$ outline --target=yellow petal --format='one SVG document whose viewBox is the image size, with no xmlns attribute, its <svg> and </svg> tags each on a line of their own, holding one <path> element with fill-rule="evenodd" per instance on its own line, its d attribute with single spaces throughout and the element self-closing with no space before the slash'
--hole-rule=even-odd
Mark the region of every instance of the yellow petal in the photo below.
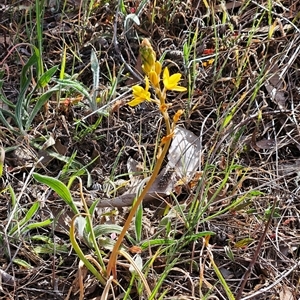
<svg viewBox="0 0 300 300">
<path fill-rule="evenodd" d="M 151 101 L 151 95 L 149 91 L 148 92 L 150 83 L 149 84 L 149 79 L 146 75 L 145 78 L 145 88 L 142 87 L 138 85 L 133 86 L 132 88 L 134 99 L 129 102 L 128 105 L 130 106 L 134 106 L 138 105 L 144 101 Z"/>
<path fill-rule="evenodd" d="M 145 91 L 138 96 L 143 99 L 144 100 L 145 100 L 149 101 L 151 96 L 150 92 L 147 92 Z"/>
<path fill-rule="evenodd" d="M 146 82 L 145 91 L 147 91 L 148 93 L 149 87 L 149 79 L 146 75 L 145 78 L 145 84 Z"/>
<path fill-rule="evenodd" d="M 172 87 L 172 91 L 182 92 L 187 91 L 187 88 L 181 86 L 177 86 L 173 88 Z"/>
<path fill-rule="evenodd" d="M 142 86 L 136 85 L 132 87 L 134 97 L 136 95 L 137 96 L 145 90 L 141 87 Z"/>
<path fill-rule="evenodd" d="M 171 90 L 175 87 L 177 86 L 179 79 L 180 81 L 181 75 L 182 74 L 177 73 L 171 76 L 169 75 L 169 71 L 167 67 L 164 70 L 163 77 L 163 81 L 164 85 L 167 90 Z M 179 78 L 178 76 L 179 74 Z"/>
<path fill-rule="evenodd" d="M 163 80 L 164 84 L 166 83 L 164 82 L 169 80 L 169 71 L 167 66 L 164 70 L 163 75 Z"/>
<path fill-rule="evenodd" d="M 172 75 L 169 77 L 169 83 L 170 85 L 174 85 L 176 86 L 181 79 L 181 75 L 182 76 L 180 73 L 176 73 Z"/>
<path fill-rule="evenodd" d="M 138 105 L 143 102 L 143 99 L 141 98 L 136 98 L 134 99 L 129 102 L 128 103 L 129 106 L 133 107 Z"/>
<path fill-rule="evenodd" d="M 144 100 L 150 100 L 151 95 L 149 91 L 148 93 L 149 85 L 149 81 L 148 77 L 145 77 L 146 87 L 145 89 L 142 87 L 138 85 L 136 85 L 132 87 L 133 93 L 134 98 L 142 98 Z"/>
</svg>

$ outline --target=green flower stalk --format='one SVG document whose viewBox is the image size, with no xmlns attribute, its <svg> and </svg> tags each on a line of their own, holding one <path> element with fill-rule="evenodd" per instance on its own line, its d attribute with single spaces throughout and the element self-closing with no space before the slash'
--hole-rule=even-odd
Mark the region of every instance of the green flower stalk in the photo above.
<svg viewBox="0 0 300 300">
<path fill-rule="evenodd" d="M 156 60 L 156 54 L 151 45 L 148 39 L 144 39 L 141 44 L 140 51 L 142 62 L 142 68 L 145 73 L 145 88 L 139 85 L 132 86 L 133 94 L 133 98 L 127 105 L 134 107 L 145 101 L 152 102 L 158 105 L 160 111 L 164 119 L 166 126 L 166 135 L 161 139 L 160 146 L 158 150 L 157 159 L 151 176 L 140 195 L 134 203 L 121 232 L 115 244 L 108 263 L 107 270 L 107 276 L 113 275 L 116 279 L 116 263 L 118 252 L 124 237 L 137 210 L 140 204 L 146 195 L 149 189 L 155 180 L 161 168 L 164 159 L 166 155 L 173 137 L 175 126 L 183 113 L 183 110 L 178 110 L 175 114 L 171 124 L 168 110 L 171 106 L 171 103 L 166 103 L 167 91 L 172 91 L 183 92 L 187 90 L 186 88 L 179 85 L 182 76 L 180 73 L 176 73 L 170 76 L 169 70 L 166 66 L 163 71 L 163 77 L 161 81 L 162 66 L 160 62 Z M 149 90 L 151 85 L 154 92 L 152 97 Z"/>
</svg>

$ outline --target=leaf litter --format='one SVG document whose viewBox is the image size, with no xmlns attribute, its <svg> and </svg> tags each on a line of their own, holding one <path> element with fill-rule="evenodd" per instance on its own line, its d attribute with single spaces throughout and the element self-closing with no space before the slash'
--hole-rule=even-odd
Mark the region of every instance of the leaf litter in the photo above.
<svg viewBox="0 0 300 300">
<path fill-rule="evenodd" d="M 100 199 L 99 206 L 106 196 L 102 188 L 104 182 L 111 182 L 115 196 L 107 199 L 112 207 L 98 208 L 95 221 L 122 225 L 127 210 L 123 201 L 130 205 L 137 192 L 135 186 L 151 175 L 151 160 L 155 155 L 155 145 L 165 131 L 155 107 L 148 103 L 134 110 L 125 104 L 132 99 L 127 85 L 137 79 L 132 74 L 134 65 L 141 72 L 138 54 L 138 36 L 151 38 L 158 55 L 165 54 L 165 62 L 172 72 L 182 71 L 185 84 L 194 86 L 190 96 L 169 97 L 173 107 L 185 110 L 185 115 L 176 131 L 168 157 L 151 191 L 157 202 L 144 202 L 144 221 L 143 242 L 155 234 L 153 242 L 158 244 L 173 232 L 175 241 L 182 244 L 175 253 L 160 254 L 148 274 L 147 280 L 154 290 L 165 267 L 173 264 L 156 297 L 164 293 L 164 299 L 198 299 L 207 295 L 213 299 L 224 299 L 225 293 L 212 268 L 204 259 L 208 254 L 201 239 L 192 238 L 192 234 L 210 230 L 215 233 L 210 240 L 214 260 L 233 292 L 237 291 L 251 260 L 255 260 L 241 299 L 299 299 L 299 294 L 299 133 L 298 127 L 300 98 L 299 81 L 299 4 L 284 1 L 268 7 L 256 2 L 231 1 L 213 6 L 205 1 L 193 1 L 168 3 L 158 0 L 155 7 L 145 0 L 136 21 L 128 31 L 124 30 L 125 21 L 135 20 L 131 15 L 137 4 L 133 1 L 124 1 L 124 11 L 115 19 L 116 3 L 98 3 L 87 16 L 80 8 L 80 1 L 66 3 L 68 10 L 64 11 L 62 7 L 46 7 L 43 28 L 45 42 L 43 60 L 48 69 L 60 64 L 64 46 L 68 48 L 66 59 L 66 73 L 75 77 L 90 93 L 90 97 L 83 98 L 78 91 L 63 89 L 60 101 L 53 95 L 35 118 L 26 135 L 20 133 L 13 119 L 13 111 L 19 92 L 21 70 L 31 56 L 31 50 L 25 43 L 13 49 L 19 42 L 32 42 L 26 34 L 25 16 L 33 7 L 32 3 L 19 6 L 8 4 L 0 7 L 1 23 L 0 34 L 1 92 L 0 105 L 2 114 L 0 135 L 1 147 L 5 150 L 3 172 L 1 179 L 1 200 L 0 215 L 3 225 L 9 219 L 17 198 L 19 203 L 13 220 L 21 220 L 36 201 L 43 201 L 44 207 L 31 218 L 33 223 L 53 218 L 55 226 L 36 228 L 17 238 L 2 235 L 2 283 L 1 292 L 6 298 L 33 299 L 64 299 L 78 296 L 78 288 L 75 284 L 78 260 L 72 251 L 68 256 L 57 246 L 50 255 L 45 250 L 55 242 L 70 245 L 66 231 L 72 214 L 58 195 L 31 180 L 24 186 L 27 177 L 33 167 L 40 173 L 67 181 L 72 175 L 83 176 L 85 183 L 84 193 L 89 204 Z M 86 299 L 100 298 L 104 289 L 96 281 L 84 274 L 84 285 Z M 274 201 L 276 201 L 276 214 L 268 228 L 266 237 L 257 256 L 255 254 Z M 108 116 L 92 112 L 88 99 L 95 99 L 99 110 L 114 107 Z M 185 62 L 184 45 L 192 40 L 198 30 L 191 54 Z M 119 280 L 130 284 L 124 261 L 119 262 L 124 265 Z M 79 203 L 78 186 L 75 181 L 71 187 L 72 197 Z M 140 167 L 131 172 L 126 165 L 131 157 Z M 144 262 L 157 248 L 150 248 L 141 254 Z M 137 288 L 131 291 L 131 299 L 146 299 L 142 293 L 137 296 Z M 49 236 L 53 241 L 29 238 L 34 235 Z M 130 182 L 125 193 L 118 179 Z M 117 199 L 122 199 L 119 211 L 115 213 L 115 204 Z M 33 76 L 27 91 L 31 92 L 36 80 Z M 207 207 L 201 215 L 195 206 Z M 189 242 L 182 243 L 181 236 L 189 236 Z M 134 242 L 127 240 L 123 246 L 132 247 Z M 96 60 L 100 67 L 99 79 L 94 83 L 98 71 Z M 41 155 L 47 159 L 35 166 Z M 120 298 L 123 293 L 115 288 L 114 293 Z M 116 100 L 121 99 L 121 105 L 113 106 Z M 34 109 L 34 97 L 28 109 Z M 132 69 L 123 66 L 123 59 Z M 240 204 L 228 209 L 234 203 Z M 34 250 L 39 248 L 39 255 Z"/>
</svg>

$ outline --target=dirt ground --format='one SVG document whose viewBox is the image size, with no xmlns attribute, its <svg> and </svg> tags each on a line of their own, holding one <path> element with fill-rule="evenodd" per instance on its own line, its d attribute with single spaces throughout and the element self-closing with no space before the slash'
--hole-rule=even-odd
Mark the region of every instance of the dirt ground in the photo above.
<svg viewBox="0 0 300 300">
<path fill-rule="evenodd" d="M 208 1 L 209 9 L 204 1 L 122 1 L 96 1 L 89 10 L 89 3 L 75 1 L 45 1 L 42 13 L 42 61 L 45 70 L 58 65 L 58 70 L 46 86 L 36 90 L 38 71 L 34 64 L 30 69 L 28 88 L 22 91 L 22 72 L 34 50 L 30 44 L 38 46 L 36 3 L 31 1 L 14 1 L 0 5 L 0 144 L 4 167 L 0 180 L 0 256 L 2 280 L 0 287 L 1 299 L 79 299 L 79 258 L 71 247 L 69 226 L 73 213 L 55 192 L 33 179 L 32 172 L 57 178 L 66 184 L 72 176 L 82 177 L 84 197 L 89 200 L 120 196 L 127 187 L 123 183 L 129 180 L 128 159 L 132 158 L 142 165 L 143 172 L 150 176 L 158 142 L 167 130 L 157 107 L 147 102 L 133 108 L 126 105 L 132 98 L 131 87 L 143 79 L 138 46 L 143 38 L 149 39 L 158 58 L 162 57 L 170 72 L 182 74 L 181 85 L 189 87 L 186 93 L 168 93 L 172 118 L 178 109 L 183 109 L 184 113 L 178 125 L 194 133 L 201 141 L 201 166 L 193 181 L 175 191 L 176 202 L 171 196 L 144 204 L 142 237 L 140 243 L 134 244 L 134 224 L 123 243 L 126 248 L 140 247 L 154 236 L 160 240 L 172 237 L 176 247 L 162 251 L 159 245 L 149 246 L 140 253 L 143 261 L 148 262 L 157 255 L 146 275 L 151 291 L 160 286 L 153 299 L 228 299 L 224 286 L 220 281 L 209 258 L 209 253 L 236 299 L 300 299 L 299 274 L 300 205 L 299 190 L 300 154 L 299 110 L 300 98 L 300 1 L 266 1 L 262 3 L 253 1 Z M 28 115 L 32 112 L 36 99 L 56 84 L 65 52 L 65 72 L 69 79 L 80 83 L 91 94 L 96 93 L 98 112 L 94 113 L 86 97 L 74 88 L 54 93 L 37 113 L 28 129 L 23 132 L 14 117 L 22 92 L 28 96 L 33 91 L 28 106 Z M 118 282 L 109 293 L 108 299 L 143 299 L 149 299 L 137 283 L 132 285 L 127 261 L 120 256 L 118 267 Z M 97 208 L 93 224 L 123 224 L 130 208 Z M 89 273 L 84 273 L 84 299 L 104 299 L 104 287 Z M 166 208 L 181 204 L 182 212 L 170 221 L 170 233 L 160 232 Z M 96 54 L 100 72 L 98 89 L 94 90 L 94 75 L 91 65 L 91 52 Z M 24 231 L 22 224 L 41 222 L 50 219 L 51 224 Z M 75 201 L 80 202 L 78 181 L 74 180 L 70 190 Z M 200 232 L 214 232 L 209 240 L 210 252 L 206 247 Z M 92 249 L 78 237 L 81 248 L 86 255 L 94 253 Z M 27 220 L 28 212 L 34 203 L 39 203 L 38 211 Z M 110 251 L 103 246 L 104 262 L 108 261 Z M 206 209 L 195 208 L 198 202 Z M 139 25 L 132 18 L 138 15 Z"/>
</svg>

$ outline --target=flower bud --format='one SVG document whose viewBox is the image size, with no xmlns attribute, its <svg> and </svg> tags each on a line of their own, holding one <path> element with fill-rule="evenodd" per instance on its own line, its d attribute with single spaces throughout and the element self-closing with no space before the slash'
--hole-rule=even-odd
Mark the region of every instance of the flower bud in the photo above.
<svg viewBox="0 0 300 300">
<path fill-rule="evenodd" d="M 148 39 L 143 39 L 143 40 L 140 46 L 140 51 L 143 68 L 145 73 L 147 74 L 153 69 L 155 69 L 156 55 Z"/>
<path fill-rule="evenodd" d="M 149 74 L 149 73 L 152 69 L 152 65 L 151 65 L 146 62 L 142 64 L 142 68 L 145 74 Z"/>
<path fill-rule="evenodd" d="M 161 72 L 162 70 L 162 66 L 160 62 L 158 61 L 156 61 L 155 64 L 155 71 L 158 77 L 160 77 Z"/>
<path fill-rule="evenodd" d="M 150 71 L 148 74 L 150 81 L 154 87 L 159 87 L 159 83 L 160 79 L 155 71 Z"/>
</svg>

